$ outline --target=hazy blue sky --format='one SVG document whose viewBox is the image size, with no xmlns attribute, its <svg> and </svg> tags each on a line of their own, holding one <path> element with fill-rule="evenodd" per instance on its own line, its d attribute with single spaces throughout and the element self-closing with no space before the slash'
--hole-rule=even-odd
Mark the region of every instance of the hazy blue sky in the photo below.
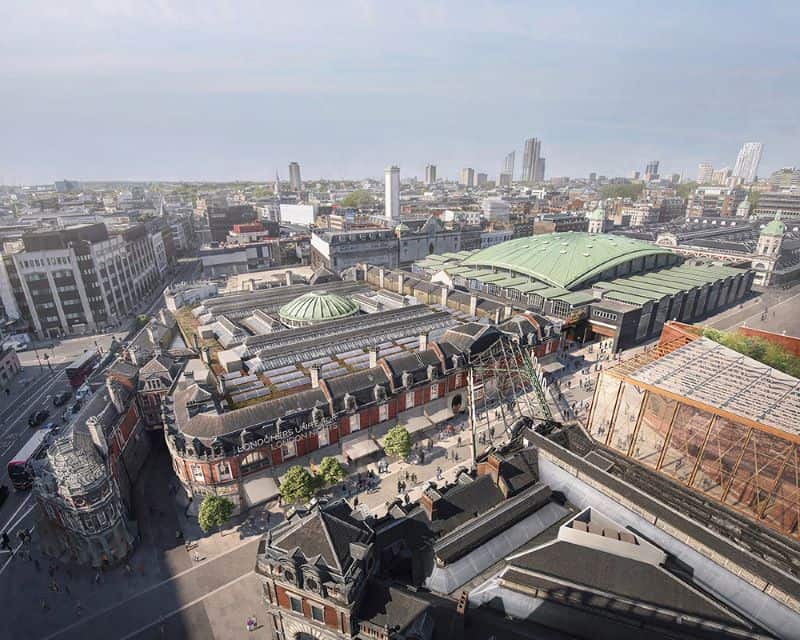
<svg viewBox="0 0 800 640">
<path fill-rule="evenodd" d="M 47 182 L 64 177 L 82 179 L 265 179 L 297 159 L 305 178 L 380 176 L 385 165 L 399 163 L 403 175 L 422 175 L 425 163 L 436 162 L 441 176 L 454 176 L 462 165 L 496 175 L 506 152 L 516 149 L 520 163 L 523 138 L 540 137 L 549 175 L 628 174 L 652 159 L 662 160 L 662 171 L 695 173 L 700 160 L 731 166 L 742 141 L 761 140 L 766 146 L 760 173 L 800 162 L 800 2 L 477 2 L 343 1 L 226 2 L 216 6 L 158 0 L 40 2 L 22 0 L 3 3 L 0 51 L 0 182 Z"/>
</svg>

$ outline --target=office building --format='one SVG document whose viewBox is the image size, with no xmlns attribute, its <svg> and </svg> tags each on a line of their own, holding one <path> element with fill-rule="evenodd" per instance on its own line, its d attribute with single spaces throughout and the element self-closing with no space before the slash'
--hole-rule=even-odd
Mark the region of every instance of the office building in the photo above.
<svg viewBox="0 0 800 640">
<path fill-rule="evenodd" d="M 727 186 L 732 176 L 732 172 L 729 167 L 725 167 L 718 170 L 714 170 L 712 173 L 711 184 L 715 186 Z"/>
<path fill-rule="evenodd" d="M 632 180 L 637 181 L 641 179 L 641 172 L 636 170 L 635 170 L 631 173 L 631 178 Z"/>
<path fill-rule="evenodd" d="M 786 167 L 772 173 L 769 180 L 771 187 L 777 190 L 782 189 L 800 191 L 800 169 L 793 167 Z"/>
<path fill-rule="evenodd" d="M 659 161 L 655 160 L 649 162 L 646 167 L 644 174 L 644 178 L 645 182 L 648 182 L 658 180 L 659 176 Z"/>
<path fill-rule="evenodd" d="M 591 172 L 589 175 L 589 182 L 592 183 L 596 182 L 597 178 L 597 176 L 596 172 Z"/>
<path fill-rule="evenodd" d="M 475 173 L 475 187 L 485 187 L 488 182 L 488 175 L 485 173 Z"/>
<path fill-rule="evenodd" d="M 289 175 L 290 189 L 293 191 L 302 191 L 302 183 L 301 178 L 300 167 L 297 162 L 291 162 L 289 165 Z"/>
<path fill-rule="evenodd" d="M 756 180 L 758 167 L 761 159 L 763 148 L 763 144 L 759 142 L 749 142 L 742 145 L 737 158 L 733 172 L 733 176 L 740 179 L 745 183 L 751 183 Z"/>
<path fill-rule="evenodd" d="M 436 165 L 428 164 L 425 168 L 425 184 L 429 186 L 435 184 L 437 176 L 437 169 Z"/>
<path fill-rule="evenodd" d="M 543 160 L 540 156 L 541 146 L 541 141 L 536 138 L 530 138 L 525 141 L 523 153 L 522 181 L 530 183 L 543 180 L 544 172 Z"/>
<path fill-rule="evenodd" d="M 753 214 L 757 216 L 768 216 L 773 217 L 775 214 L 780 212 L 783 219 L 795 221 L 800 220 L 800 190 L 796 191 L 772 192 L 761 193 L 756 205 L 753 209 Z"/>
<path fill-rule="evenodd" d="M 389 223 L 399 223 L 400 219 L 400 169 L 396 166 L 392 166 L 385 169 L 385 217 Z"/>
<path fill-rule="evenodd" d="M 207 206 L 207 215 L 211 239 L 214 242 L 224 242 L 228 233 L 235 225 L 253 222 L 257 219 L 255 209 L 250 205 L 211 204 Z"/>
<path fill-rule="evenodd" d="M 711 184 L 712 179 L 714 171 L 713 164 L 704 162 L 699 164 L 698 168 L 698 172 L 697 179 L 698 184 L 703 185 Z"/>
<path fill-rule="evenodd" d="M 475 187 L 475 170 L 472 168 L 462 168 L 460 174 L 460 184 L 467 187 Z"/>
<path fill-rule="evenodd" d="M 280 219 L 281 223 L 288 223 L 306 226 L 313 225 L 315 220 L 315 214 L 316 206 L 309 204 L 280 204 Z"/>
<path fill-rule="evenodd" d="M 486 220 L 493 221 L 508 222 L 511 209 L 510 204 L 501 198 L 495 197 L 483 199 L 481 206 L 482 208 L 483 216 Z"/>
<path fill-rule="evenodd" d="M 111 235 L 104 224 L 98 223 L 51 231 L 36 232 L 23 235 L 22 240 L 8 253 L 3 257 L 4 269 L 11 287 L 14 308 L 9 315 L 21 318 L 38 337 L 47 338 L 99 330 L 118 324 L 142 302 L 162 282 L 168 264 L 167 247 L 172 242 L 163 235 L 170 229 L 149 229 L 146 224 L 139 224 Z"/>
<path fill-rule="evenodd" d="M 502 169 L 501 174 L 509 174 L 513 178 L 515 167 L 515 158 L 517 152 L 513 151 L 505 156 Z"/>
<path fill-rule="evenodd" d="M 695 189 L 690 195 L 687 202 L 686 217 L 698 217 L 735 216 L 740 203 L 747 198 L 747 191 L 741 188 L 732 188 L 721 186 L 702 186 Z"/>
</svg>

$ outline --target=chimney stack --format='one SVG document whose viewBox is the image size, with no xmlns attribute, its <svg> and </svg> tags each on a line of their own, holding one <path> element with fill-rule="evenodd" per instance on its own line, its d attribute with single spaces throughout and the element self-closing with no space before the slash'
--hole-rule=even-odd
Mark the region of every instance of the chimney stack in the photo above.
<svg viewBox="0 0 800 640">
<path fill-rule="evenodd" d="M 385 280 L 385 271 L 384 267 L 380 267 L 379 270 L 379 288 L 383 289 L 384 288 Z"/>
<path fill-rule="evenodd" d="M 504 308 L 504 318 L 507 319 L 511 318 L 513 313 L 513 309 L 511 305 L 506 305 Z"/>
<path fill-rule="evenodd" d="M 449 290 L 447 286 L 442 286 L 441 291 L 441 306 L 445 308 L 446 310 L 448 301 Z"/>
<path fill-rule="evenodd" d="M 309 369 L 311 380 L 311 386 L 315 389 L 319 387 L 320 379 L 320 374 L 321 368 L 317 365 L 309 367 Z"/>
<path fill-rule="evenodd" d="M 108 443 L 102 425 L 99 421 L 96 416 L 91 416 L 86 420 L 86 425 L 92 440 L 94 444 L 105 459 L 108 455 Z"/>
<path fill-rule="evenodd" d="M 368 275 L 369 267 L 368 263 L 364 263 L 363 266 L 363 279 L 366 283 L 368 280 Z"/>
<path fill-rule="evenodd" d="M 376 368 L 378 359 L 378 347 L 374 346 L 369 349 L 369 368 Z"/>
<path fill-rule="evenodd" d="M 419 499 L 419 503 L 431 522 L 438 516 L 438 502 L 441 498 L 441 495 L 436 490 L 434 486 L 431 486 L 423 491 Z"/>
<path fill-rule="evenodd" d="M 428 350 L 428 335 L 425 331 L 419 334 L 419 351 L 422 352 Z"/>
<path fill-rule="evenodd" d="M 119 392 L 118 385 L 111 377 L 106 377 L 106 386 L 109 397 L 110 400 L 119 414 L 123 414 L 125 410 L 125 407 Z"/>
<path fill-rule="evenodd" d="M 286 280 L 286 284 L 287 286 L 291 286 L 293 284 L 292 279 L 292 274 L 291 270 L 286 270 L 285 275 Z"/>
<path fill-rule="evenodd" d="M 494 316 L 494 324 L 496 325 L 500 323 L 502 309 L 498 307 L 495 311 Z"/>
<path fill-rule="evenodd" d="M 475 317 L 476 317 L 477 313 L 477 303 L 478 301 L 477 294 L 473 293 L 470 296 L 470 300 L 469 315 Z"/>
<path fill-rule="evenodd" d="M 398 288 L 397 292 L 401 295 L 405 294 L 404 293 L 404 275 L 401 271 L 398 275 Z"/>
</svg>

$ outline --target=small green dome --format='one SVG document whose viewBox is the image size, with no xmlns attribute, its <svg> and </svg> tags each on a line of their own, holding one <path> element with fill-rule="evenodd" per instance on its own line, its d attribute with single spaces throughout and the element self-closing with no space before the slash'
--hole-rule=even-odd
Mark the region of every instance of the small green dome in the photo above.
<svg viewBox="0 0 800 640">
<path fill-rule="evenodd" d="M 298 327 L 316 324 L 344 318 L 357 314 L 359 310 L 358 304 L 351 300 L 339 295 L 322 291 L 314 291 L 302 295 L 280 308 L 279 316 L 282 323 L 290 327 Z"/>
<path fill-rule="evenodd" d="M 767 224 L 763 229 L 760 234 L 766 236 L 778 236 L 783 237 L 787 228 L 781 219 L 781 213 L 777 212 L 774 219 Z"/>
</svg>

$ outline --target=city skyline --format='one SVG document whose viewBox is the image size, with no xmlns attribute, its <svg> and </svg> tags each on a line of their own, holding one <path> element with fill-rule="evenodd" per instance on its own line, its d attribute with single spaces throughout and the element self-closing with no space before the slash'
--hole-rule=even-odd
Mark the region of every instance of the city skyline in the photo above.
<svg viewBox="0 0 800 640">
<path fill-rule="evenodd" d="M 797 163 L 799 69 L 793 63 L 800 47 L 794 38 L 800 10 L 786 3 L 762 8 L 734 2 L 723 12 L 700 12 L 688 5 L 632 11 L 628 4 L 582 9 L 466 3 L 391 7 L 363 3 L 317 8 L 312 21 L 303 7 L 246 5 L 189 11 L 186 4 L 168 2 L 127 9 L 123 6 L 91 7 L 73 12 L 48 3 L 8 8 L 3 81 L 1 181 L 12 184 L 49 182 L 67 176 L 82 180 L 261 180 L 298 158 L 307 178 L 376 177 L 389 163 L 403 167 L 405 176 L 423 176 L 425 163 L 436 162 L 440 176 L 453 178 L 464 165 L 494 173 L 505 155 L 532 134 L 547 143 L 548 176 L 627 175 L 659 157 L 665 173 L 694 173 L 699 162 L 732 167 L 742 142 L 759 139 L 765 146 L 761 174 Z M 412 26 L 418 35 L 414 50 L 401 45 L 390 34 Z M 761 47 L 740 47 L 754 33 L 771 34 Z M 470 42 L 468 59 L 455 64 L 451 54 Z M 648 109 L 632 108 L 647 95 Z M 481 119 L 492 126 L 474 128 Z"/>
</svg>

